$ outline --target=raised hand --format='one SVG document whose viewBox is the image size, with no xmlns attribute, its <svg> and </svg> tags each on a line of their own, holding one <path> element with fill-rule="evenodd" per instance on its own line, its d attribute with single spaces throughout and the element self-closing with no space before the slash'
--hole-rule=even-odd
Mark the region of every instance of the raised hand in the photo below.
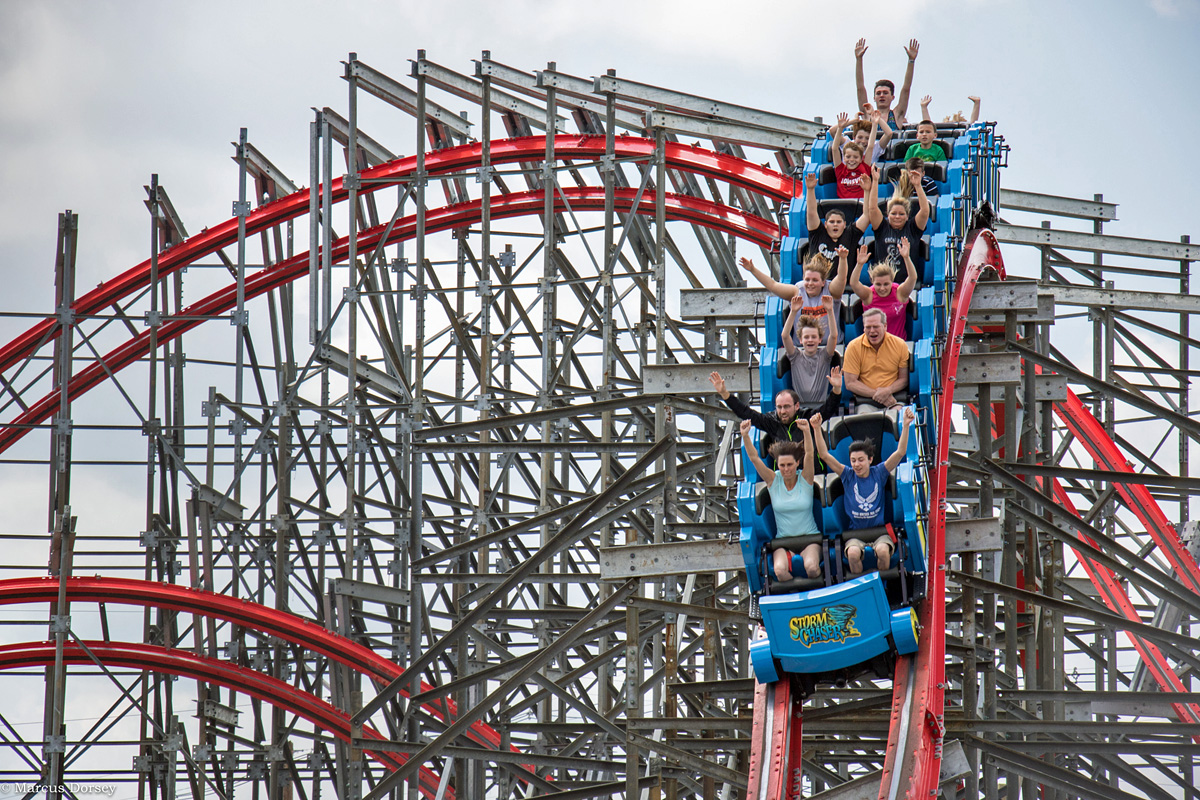
<svg viewBox="0 0 1200 800">
<path fill-rule="evenodd" d="M 870 257 L 870 246 L 866 244 L 860 244 L 857 251 L 857 263 L 861 265 L 865 263 Z"/>
<path fill-rule="evenodd" d="M 915 419 L 915 414 L 912 407 L 906 407 L 903 420 L 905 425 L 910 425 Z"/>
<path fill-rule="evenodd" d="M 923 108 L 927 106 L 931 103 L 932 99 L 931 95 L 927 95 L 921 98 L 920 104 Z"/>
<path fill-rule="evenodd" d="M 828 377 L 829 382 L 836 393 L 840 394 L 842 387 L 842 374 L 840 366 L 833 366 Z"/>
<path fill-rule="evenodd" d="M 726 384 L 724 379 L 716 370 L 710 373 L 709 379 L 715 391 L 723 396 L 726 394 Z"/>
<path fill-rule="evenodd" d="M 742 437 L 749 439 L 749 435 L 752 425 L 750 420 L 742 420 L 739 427 L 740 431 Z"/>
<path fill-rule="evenodd" d="M 849 114 L 845 112 L 840 112 L 836 120 L 836 124 L 839 129 L 844 129 L 849 122 Z"/>
<path fill-rule="evenodd" d="M 749 270 L 753 270 L 753 262 L 750 258 L 746 257 L 742 257 L 739 262 L 743 269 Z"/>
<path fill-rule="evenodd" d="M 864 174 L 859 176 L 858 183 L 865 194 L 870 191 L 871 182 L 871 178 Z"/>
<path fill-rule="evenodd" d="M 836 253 L 839 258 L 843 258 L 847 257 L 849 252 L 845 245 L 837 245 Z"/>
<path fill-rule="evenodd" d="M 904 49 L 910 60 L 916 60 L 919 49 L 919 42 L 915 39 L 911 39 L 908 45 Z"/>
<path fill-rule="evenodd" d="M 873 164 L 871 168 L 871 175 L 872 181 L 877 183 L 879 180 L 881 175 L 879 166 L 877 164 Z"/>
<path fill-rule="evenodd" d="M 804 182 L 806 190 L 815 191 L 818 184 L 818 176 L 814 173 L 809 172 L 804 177 Z"/>
<path fill-rule="evenodd" d="M 832 295 L 823 295 L 821 299 L 821 305 L 826 311 L 828 313 L 832 312 L 834 301 Z"/>
<path fill-rule="evenodd" d="M 803 305 L 804 301 L 799 292 L 790 298 L 790 306 L 793 312 L 798 312 L 804 307 Z"/>
<path fill-rule="evenodd" d="M 911 242 L 906 236 L 900 239 L 898 246 L 898 252 L 902 257 L 907 258 L 911 252 Z"/>
<path fill-rule="evenodd" d="M 868 48 L 865 38 L 860 38 L 856 44 L 854 52 L 857 59 L 861 59 L 864 55 Z"/>
<path fill-rule="evenodd" d="M 823 420 L 821 414 L 818 412 L 809 417 L 809 421 L 812 426 L 818 428 L 821 426 Z"/>
<path fill-rule="evenodd" d="M 968 100 L 969 100 L 976 104 L 980 103 L 980 97 L 976 96 L 968 96 Z"/>
<path fill-rule="evenodd" d="M 809 429 L 810 425 L 809 421 L 802 418 L 797 418 L 796 423 L 797 427 L 801 430 L 805 430 Z"/>
</svg>

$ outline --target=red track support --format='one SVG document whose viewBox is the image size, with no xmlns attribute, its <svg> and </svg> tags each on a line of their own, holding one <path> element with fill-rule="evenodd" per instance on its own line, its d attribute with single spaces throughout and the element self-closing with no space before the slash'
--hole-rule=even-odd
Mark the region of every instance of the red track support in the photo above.
<svg viewBox="0 0 1200 800">
<path fill-rule="evenodd" d="M 781 200 L 791 197 L 792 179 L 742 159 L 691 146 L 667 142 L 665 150 L 667 168 L 691 172 L 727 182 Z M 231 218 L 160 254 L 158 261 L 160 277 L 166 276 L 237 241 L 238 218 Z M 79 316 L 97 314 L 149 284 L 151 263 L 147 260 L 78 298 L 71 308 Z M 247 237 L 308 213 L 309 190 L 302 190 L 255 209 L 246 219 Z M 57 321 L 48 319 L 35 325 L 0 350 L 0 375 L 31 355 L 40 347 L 58 337 L 61 330 Z M 425 167 L 431 178 L 467 171 L 480 165 L 483 145 L 475 143 L 435 151 L 426 155 Z M 525 137 L 491 142 L 490 164 L 498 165 L 541 160 L 545 157 L 546 137 Z M 555 156 L 562 161 L 594 161 L 605 155 L 605 136 L 559 135 L 554 137 Z M 360 197 L 388 185 L 387 180 L 403 180 L 416 171 L 416 157 L 400 158 L 361 172 Z M 655 140 L 640 137 L 618 136 L 615 141 L 615 157 L 622 159 L 648 159 L 654 154 Z M 333 203 L 344 201 L 348 195 L 339 177 L 332 184 Z M 493 197 L 493 204 L 505 205 L 507 196 Z M 777 234 L 777 227 L 771 224 L 768 242 Z M 542 213 L 539 207 L 517 213 Z M 461 206 L 478 205 L 478 200 Z"/>
<path fill-rule="evenodd" d="M 667 194 L 666 205 L 667 219 L 687 221 L 716 229 L 764 246 L 771 244 L 778 227 L 768 221 L 734 208 L 683 195 Z M 73 375 L 68 387 L 72 401 L 129 365 L 149 355 L 152 331 L 146 330 Z M 156 341 L 160 347 L 203 323 L 201 318 L 226 313 L 236 306 L 236 284 L 231 284 L 186 308 L 181 315 L 188 318 L 169 321 L 158 328 Z M 245 298 L 251 299 L 307 275 L 309 254 L 305 252 L 246 277 Z M 58 391 L 48 393 L 0 430 L 0 454 L 26 435 L 33 426 L 45 422 L 57 412 L 62 395 Z M 430 233 L 461 228 L 479 220 L 481 212 L 480 200 L 428 211 L 425 230 Z M 539 213 L 543 210 L 543 194 L 540 190 L 493 197 L 490 207 L 492 220 Z M 556 194 L 556 210 L 603 210 L 603 190 L 590 187 L 565 187 Z M 637 190 L 617 189 L 616 204 L 618 210 L 654 215 L 655 196 L 643 196 L 636 209 L 632 206 Z M 393 228 L 385 245 L 414 238 L 417 218 L 413 215 L 401 219 Z M 363 231 L 358 238 L 358 253 L 367 252 L 380 245 L 387 226 L 383 224 Z M 337 241 L 332 257 L 337 263 L 348 256 L 348 237 Z M 20 337 L 0 352 L 11 353 L 24 346 Z"/>
<path fill-rule="evenodd" d="M 196 655 L 188 651 L 143 644 L 105 641 L 90 641 L 83 644 L 105 667 L 120 667 L 183 676 L 233 689 L 274 706 L 284 708 L 343 741 L 351 742 L 350 717 L 326 702 L 289 684 L 259 672 L 225 662 Z M 29 642 L 0 646 L 0 670 L 52 666 L 55 662 L 55 644 L 51 642 Z M 94 666 L 94 661 L 82 647 L 72 643 L 65 647 L 63 657 L 68 665 Z M 439 782 L 437 773 L 421 766 L 419 781 L 422 795 L 431 800 L 435 797 Z M 366 750 L 370 756 L 393 771 L 407 761 L 407 754 Z M 384 737 L 372 729 L 364 728 L 363 737 L 382 741 Z M 446 797 L 453 799 L 453 792 L 448 789 Z"/>
<path fill-rule="evenodd" d="M 68 577 L 66 588 L 68 600 L 74 602 L 117 603 L 173 610 L 224 620 L 261 632 L 327 657 L 374 680 L 388 683 L 403 672 L 399 665 L 367 648 L 292 614 L 255 603 L 178 585 L 131 579 L 97 577 Z M 51 602 L 57 599 L 59 579 L 46 576 L 0 580 L 0 605 Z M 485 747 L 496 749 L 500 747 L 500 734 L 488 725 L 478 721 L 469 729 L 468 738 Z M 448 699 L 425 704 L 424 709 L 440 720 L 453 721 L 457 714 L 456 704 Z M 423 682 L 421 687 L 423 691 L 433 688 Z"/>
<path fill-rule="evenodd" d="M 1130 621 L 1143 622 L 1126 591 L 1112 571 L 1101 564 L 1096 563 L 1075 549 L 1076 559 L 1081 563 L 1105 604 L 1114 612 L 1123 616 Z M 1127 631 L 1126 634 L 1163 693 L 1184 692 L 1188 691 L 1156 645 Z M 1173 703 L 1172 707 L 1180 721 L 1186 723 L 1200 723 L 1200 705 L 1193 703 Z M 1055 479 L 1053 483 L 1054 495 L 1060 504 L 1076 517 L 1080 515 L 1059 481 Z M 1095 542 L 1078 532 L 1080 540 L 1095 547 Z M 1200 734 L 1192 737 L 1195 743 L 1200 744 Z"/>
<path fill-rule="evenodd" d="M 926 800 L 938 789 L 944 729 L 945 647 L 945 540 L 947 468 L 956 371 L 975 285 L 987 269 L 997 270 L 1003 278 L 1004 268 L 997 241 L 991 231 L 981 230 L 969 242 L 959 262 L 957 286 L 952 305 L 946 344 L 941 363 L 942 393 L 938 399 L 936 455 L 931 477 L 930 523 L 927 596 L 920 609 L 921 645 L 915 657 L 898 659 L 894 684 L 892 722 L 878 798 L 882 799 L 904 797 L 913 800 Z"/>
</svg>

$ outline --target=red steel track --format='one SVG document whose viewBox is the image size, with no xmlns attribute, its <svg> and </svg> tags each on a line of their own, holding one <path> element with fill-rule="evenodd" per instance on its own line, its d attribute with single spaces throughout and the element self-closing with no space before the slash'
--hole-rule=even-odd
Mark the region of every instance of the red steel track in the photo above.
<svg viewBox="0 0 1200 800">
<path fill-rule="evenodd" d="M 891 728 L 879 798 L 929 798 L 937 790 L 944 728 L 945 642 L 941 635 L 924 636 L 916 659 L 900 659 L 896 669 Z M 957 365 L 975 286 L 989 267 L 1005 278 L 1003 260 L 993 233 L 984 229 L 974 239 L 961 257 L 942 366 L 942 394 L 939 399 L 937 450 L 931 482 L 931 511 L 928 596 L 920 612 L 921 629 L 929 633 L 944 630 L 945 592 L 945 496 L 949 451 L 950 420 Z M 1144 526 L 1185 585 L 1200 594 L 1200 571 L 1145 485 L 1115 483 L 1118 494 Z M 1133 474 L 1133 469 L 1099 422 L 1071 391 L 1066 402 L 1054 403 L 1054 410 L 1101 468 Z M 1110 570 L 1076 553 L 1094 585 L 1110 609 L 1132 621 L 1142 622 L 1127 593 Z M 1162 692 L 1185 692 L 1185 688 L 1156 645 L 1129 635 Z M 1172 705 L 1182 722 L 1200 722 L 1200 705 L 1177 703 Z M 1078 516 L 1063 488 L 1055 480 L 1055 495 L 1063 506 Z"/>
<path fill-rule="evenodd" d="M 666 197 L 666 218 L 691 222 L 732 234 L 765 247 L 779 234 L 776 224 L 735 208 L 692 197 L 669 193 Z M 153 331 L 148 329 L 71 376 L 68 391 L 72 401 L 150 352 Z M 237 305 L 237 285 L 232 283 L 185 308 L 180 319 L 168 320 L 156 330 L 159 347 L 203 323 L 202 317 L 227 313 Z M 307 275 L 309 255 L 305 252 L 245 277 L 245 298 L 249 300 Z M 52 417 L 58 410 L 62 395 L 54 390 L 32 404 L 0 430 L 0 453 L 4 452 L 36 426 Z M 479 221 L 482 203 L 477 200 L 430 210 L 425 218 L 427 234 L 457 229 Z M 416 214 L 400 219 L 388 232 L 386 223 L 362 231 L 357 238 L 359 253 L 412 238 L 416 235 Z M 491 217 L 496 219 L 543 213 L 544 193 L 540 190 L 497 196 L 490 201 Z M 556 192 L 555 211 L 603 209 L 605 190 L 591 187 L 565 187 Z M 32 346 L 27 344 L 38 330 L 41 342 L 59 335 L 57 323 L 45 322 L 9 343 L 0 353 L 0 364 L 10 364 Z M 645 192 L 635 208 L 636 189 L 617 189 L 614 196 L 617 210 L 653 216 L 655 212 L 655 196 Z M 334 263 L 346 260 L 349 252 L 347 236 L 336 241 L 332 254 Z M 90 308 L 95 302 L 85 295 L 75 305 Z M 186 247 L 187 243 L 167 252 L 164 257 Z M 128 283 L 122 275 L 121 285 Z"/>
<path fill-rule="evenodd" d="M 1120 483 L 1115 484 L 1117 493 L 1142 524 L 1162 553 L 1176 571 L 1180 581 L 1194 592 L 1200 595 L 1200 568 L 1184 547 L 1175 529 L 1163 513 L 1145 485 Z M 1102 469 L 1133 474 L 1134 470 L 1100 423 L 1073 392 L 1068 392 L 1067 402 L 1055 403 L 1054 410 Z"/>
<path fill-rule="evenodd" d="M 915 659 L 899 659 L 896 670 L 891 727 L 879 798 L 925 798 L 937 793 L 944 731 L 945 639 L 939 635 L 926 635 Z M 942 367 L 942 392 L 938 404 L 938 439 L 931 485 L 930 566 L 928 596 L 919 614 L 922 631 L 935 633 L 945 629 L 945 559 L 946 483 L 949 460 L 950 414 L 952 410 L 956 371 L 974 288 L 987 269 L 994 269 L 1002 280 L 1005 276 L 1003 260 L 993 232 L 984 229 L 971 241 L 960 261 Z M 1185 584 L 1200 594 L 1200 571 L 1145 485 L 1116 483 L 1117 492 L 1145 527 Z M 1099 422 L 1070 391 L 1066 403 L 1054 403 L 1055 412 L 1103 469 L 1133 473 L 1132 468 Z M 1080 556 L 1089 577 L 1111 609 L 1133 621 L 1142 621 L 1128 596 L 1111 571 Z M 1154 644 L 1129 636 L 1163 692 L 1182 692 L 1187 690 Z M 1200 721 L 1200 706 L 1178 703 L 1172 705 L 1182 722 Z M 1055 482 L 1055 494 L 1064 506 L 1078 516 L 1061 486 Z"/>
<path fill-rule="evenodd" d="M 1078 550 L 1073 548 L 1077 560 L 1081 563 L 1105 604 L 1114 612 L 1133 622 L 1143 622 L 1126 590 L 1112 571 L 1102 564 L 1096 563 Z M 1188 691 L 1156 645 L 1128 632 L 1128 637 L 1162 692 L 1167 693 Z M 1186 723 L 1200 723 L 1200 704 L 1173 703 L 1172 707 L 1180 721 Z M 1054 495 L 1061 505 L 1073 515 L 1081 517 L 1059 481 L 1055 479 L 1053 483 Z M 1085 535 L 1077 533 L 1081 541 L 1094 546 L 1095 542 Z M 1200 745 L 1200 735 L 1195 735 L 1192 740 Z"/>
<path fill-rule="evenodd" d="M 986 270 L 994 270 L 1004 277 L 1004 264 L 993 232 L 981 229 L 968 243 L 959 262 L 957 285 L 953 296 L 945 347 L 941 362 L 942 392 L 937 399 L 937 442 L 930 482 L 930 522 L 927 595 L 919 611 L 920 628 L 924 633 L 916 656 L 899 658 L 896 665 L 890 732 L 878 797 L 882 799 L 904 797 L 912 800 L 931 797 L 938 790 L 944 730 L 945 642 L 945 540 L 947 472 L 956 373 L 974 289 Z"/>
<path fill-rule="evenodd" d="M 694 146 L 666 143 L 666 167 L 714 178 L 781 200 L 791 196 L 792 180 L 777 172 L 741 159 Z M 239 219 L 235 217 L 203 231 L 159 255 L 158 266 L 160 278 L 237 242 Z M 150 283 L 150 263 L 148 259 L 78 298 L 71 307 L 77 316 L 97 314 Z M 246 219 L 247 237 L 308 213 L 310 192 L 302 190 L 253 210 Z M 425 170 L 431 178 L 472 170 L 482 163 L 482 143 L 474 143 L 434 151 L 425 156 Z M 59 335 L 60 326 L 55 320 L 45 320 L 9 342 L 0 352 L 0 375 Z M 524 137 L 491 142 L 490 164 L 499 165 L 544 160 L 546 151 L 546 137 Z M 417 170 L 417 158 L 411 155 L 362 171 L 360 195 L 371 193 L 395 181 L 409 180 Z M 597 160 L 606 154 L 604 136 L 565 135 L 554 136 L 555 158 L 566 161 Z M 614 154 L 619 159 L 649 159 L 654 155 L 655 141 L 644 137 L 616 136 Z M 332 182 L 333 203 L 347 199 L 348 193 L 340 177 Z M 479 205 L 475 202 L 447 207 L 444 211 Z M 466 216 L 460 225 L 478 219 L 478 212 Z M 541 213 L 541 206 L 514 213 Z M 689 204 L 715 205 L 688 197 Z M 504 195 L 493 198 L 492 202 L 505 205 Z"/>
<path fill-rule="evenodd" d="M 287 612 L 244 600 L 178 585 L 152 581 L 96 577 L 70 577 L 66 581 L 67 600 L 74 602 L 118 603 L 179 611 L 223 620 L 267 633 L 279 639 L 317 653 L 373 679 L 389 683 L 404 671 L 399 665 L 364 646 L 329 631 L 319 625 Z M 0 605 L 27 603 L 56 602 L 60 580 L 49 577 L 29 577 L 0 580 Z M 494 749 L 500 747 L 500 733 L 478 721 L 471 728 L 467 737 L 486 747 Z M 448 700 L 438 700 L 426 705 L 426 710 L 439 719 L 452 721 L 457 714 L 455 702 Z M 422 681 L 422 692 L 434 688 Z"/>
<path fill-rule="evenodd" d="M 82 646 L 72 643 L 65 645 L 63 654 L 64 664 L 90 666 L 96 664 L 92 656 L 106 667 L 121 667 L 182 676 L 231 688 L 274 706 L 284 708 L 345 742 L 351 742 L 350 717 L 326 702 L 285 682 L 256 671 L 182 650 L 146 644 L 105 641 L 86 641 Z M 0 646 L 0 671 L 36 667 L 48 667 L 55 665 L 55 644 L 51 642 L 27 642 Z M 407 762 L 407 754 L 365 750 L 369 755 L 392 771 Z M 438 774 L 423 766 L 420 770 L 420 785 L 422 796 L 434 798 L 439 784 Z M 363 728 L 363 738 L 382 741 L 386 738 L 373 729 Z M 453 798 L 452 788 L 448 787 L 447 797 Z"/>
<path fill-rule="evenodd" d="M 324 656 L 373 680 L 387 684 L 404 672 L 399 665 L 364 646 L 290 613 L 248 601 L 188 587 L 152 581 L 96 577 L 70 577 L 66 581 L 66 597 L 71 603 L 89 602 L 143 606 L 189 613 L 222 620 L 268 634 L 278 639 Z M 0 580 L 0 605 L 56 602 L 60 581 L 50 576 Z M 486 749 L 498 749 L 501 745 L 501 735 L 484 722 L 474 722 L 465 736 Z M 422 705 L 426 712 L 448 724 L 457 717 L 456 702 L 440 698 Z M 533 772 L 533 767 L 512 765 L 518 777 Z M 170 672 L 174 662 L 167 659 L 156 670 Z M 307 694 L 297 688 L 283 683 L 290 693 Z M 157 648 L 168 653 L 188 653 L 181 650 Z M 427 691 L 434 687 L 422 681 L 420 690 Z M 330 705 L 328 712 L 342 714 Z M 402 688 L 400 694 L 407 697 L 409 692 Z M 305 719 L 312 719 L 294 708 Z M 206 663 L 225 663 L 202 659 Z M 314 697 L 317 703 L 328 705 Z"/>
</svg>

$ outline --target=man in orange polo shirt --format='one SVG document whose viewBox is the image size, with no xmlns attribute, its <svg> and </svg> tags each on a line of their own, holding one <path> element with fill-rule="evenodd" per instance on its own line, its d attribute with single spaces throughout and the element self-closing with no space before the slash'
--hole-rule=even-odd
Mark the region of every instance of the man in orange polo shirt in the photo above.
<svg viewBox="0 0 1200 800">
<path fill-rule="evenodd" d="M 856 396 L 856 411 L 869 411 L 889 408 L 906 401 L 909 371 L 909 352 L 904 340 L 887 332 L 887 317 L 880 308 L 866 310 L 862 316 L 864 333 L 847 346 L 842 370 L 846 388 Z"/>
</svg>

